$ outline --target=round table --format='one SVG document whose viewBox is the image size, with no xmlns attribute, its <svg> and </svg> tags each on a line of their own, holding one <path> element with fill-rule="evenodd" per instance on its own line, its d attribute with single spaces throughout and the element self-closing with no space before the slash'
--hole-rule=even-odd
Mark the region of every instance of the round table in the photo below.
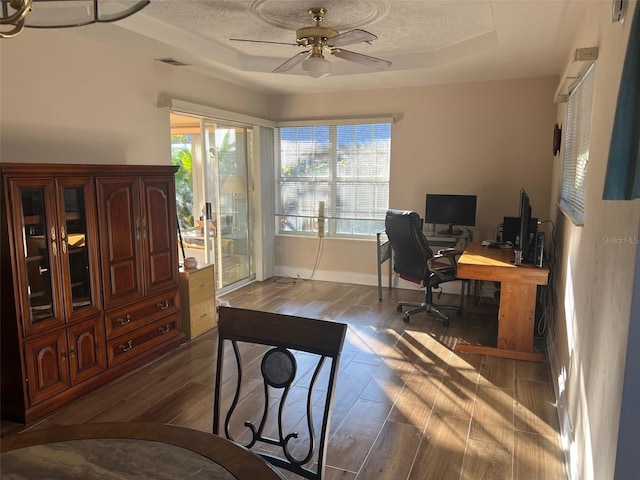
<svg viewBox="0 0 640 480">
<path fill-rule="evenodd" d="M 97 423 L 54 427 L 5 437 L 0 440 L 0 477 L 8 479 L 101 479 L 116 480 L 133 478 L 166 480 L 179 478 L 225 480 L 280 480 L 284 478 L 264 460 L 243 447 L 213 434 L 176 426 L 145 423 Z"/>
</svg>

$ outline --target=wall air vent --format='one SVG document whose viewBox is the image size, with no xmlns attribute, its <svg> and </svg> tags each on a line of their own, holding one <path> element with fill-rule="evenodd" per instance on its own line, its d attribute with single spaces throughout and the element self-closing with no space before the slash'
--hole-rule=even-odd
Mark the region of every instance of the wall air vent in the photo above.
<svg viewBox="0 0 640 480">
<path fill-rule="evenodd" d="M 167 57 L 169 58 L 162 58 L 154 59 L 157 61 L 168 64 L 174 66 L 180 67 L 189 65 L 173 58 Z"/>
</svg>

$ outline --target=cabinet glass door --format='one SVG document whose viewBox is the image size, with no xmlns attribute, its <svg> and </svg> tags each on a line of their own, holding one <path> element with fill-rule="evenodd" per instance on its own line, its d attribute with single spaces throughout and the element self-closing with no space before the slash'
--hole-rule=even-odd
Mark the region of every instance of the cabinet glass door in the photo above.
<svg viewBox="0 0 640 480">
<path fill-rule="evenodd" d="M 16 253 L 23 258 L 23 263 L 20 269 L 20 274 L 23 278 L 21 283 L 26 286 L 26 293 L 22 299 L 24 312 L 29 314 L 29 322 L 24 322 L 25 329 L 29 330 L 41 324 L 50 324 L 50 320 L 56 321 L 56 317 L 60 317 L 57 290 L 57 280 L 55 273 L 57 268 L 58 246 L 58 235 L 55 227 L 54 216 L 52 183 L 48 181 L 35 182 L 15 181 L 13 185 L 14 190 L 18 192 L 17 198 L 19 204 L 13 204 L 14 216 L 21 221 L 15 223 L 17 229 L 14 233 L 21 242 L 16 242 L 17 248 L 23 250 Z"/>
<path fill-rule="evenodd" d="M 91 179 L 72 179 L 58 180 L 58 201 L 61 259 L 66 312 L 68 319 L 85 316 L 96 312 L 98 308 L 99 296 L 94 293 L 97 283 L 94 278 L 97 272 L 92 271 L 92 265 L 96 265 L 97 260 L 92 263 L 91 256 L 95 251 L 96 233 L 94 228 L 90 228 L 93 224 L 95 217 L 93 205 L 89 199 L 93 197 Z"/>
</svg>

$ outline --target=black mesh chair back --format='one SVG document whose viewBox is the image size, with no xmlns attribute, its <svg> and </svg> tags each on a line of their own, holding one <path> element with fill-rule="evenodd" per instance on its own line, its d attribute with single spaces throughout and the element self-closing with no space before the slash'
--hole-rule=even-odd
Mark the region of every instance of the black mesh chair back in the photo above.
<svg viewBox="0 0 640 480">
<path fill-rule="evenodd" d="M 213 433 L 221 435 L 254 451 L 276 467 L 289 471 L 308 479 L 321 480 L 324 474 L 330 419 L 340 357 L 347 329 L 346 324 L 280 314 L 220 306 L 218 330 L 219 335 L 215 387 Z"/>
</svg>

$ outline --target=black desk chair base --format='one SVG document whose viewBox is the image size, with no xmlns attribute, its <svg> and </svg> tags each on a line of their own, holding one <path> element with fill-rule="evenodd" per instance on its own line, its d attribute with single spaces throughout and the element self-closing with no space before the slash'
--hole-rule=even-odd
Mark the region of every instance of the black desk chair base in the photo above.
<svg viewBox="0 0 640 480">
<path fill-rule="evenodd" d="M 441 310 L 445 308 L 450 309 L 456 309 L 457 311 L 456 315 L 460 317 L 462 313 L 460 307 L 449 305 L 444 305 L 436 307 L 425 303 L 411 302 L 399 302 L 397 309 L 398 312 L 402 312 L 404 306 L 411 306 L 416 307 L 404 313 L 403 321 L 408 324 L 410 320 L 410 316 L 420 312 L 433 313 L 442 319 L 444 326 L 448 327 L 450 324 L 449 317 Z"/>
<path fill-rule="evenodd" d="M 441 310 L 456 310 L 456 316 L 460 317 L 464 309 L 464 284 L 463 282 L 462 291 L 461 302 L 459 306 L 455 305 L 435 305 L 432 301 L 432 292 L 427 290 L 425 298 L 425 302 L 421 302 L 399 301 L 397 305 L 397 312 L 403 312 L 403 307 L 414 307 L 404 313 L 403 320 L 405 323 L 409 323 L 411 315 L 422 312 L 433 313 L 443 321 L 443 325 L 447 327 L 450 325 L 449 316 Z"/>
</svg>

